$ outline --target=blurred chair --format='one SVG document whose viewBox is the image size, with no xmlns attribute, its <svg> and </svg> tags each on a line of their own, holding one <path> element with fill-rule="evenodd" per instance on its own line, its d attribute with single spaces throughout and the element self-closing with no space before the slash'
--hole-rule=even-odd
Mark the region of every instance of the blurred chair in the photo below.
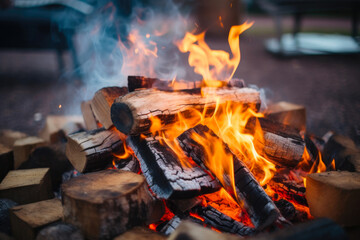
<svg viewBox="0 0 360 240">
<path fill-rule="evenodd" d="M 358 28 L 360 8 L 360 0 L 256 0 L 257 4 L 265 11 L 274 18 L 276 31 L 277 39 L 270 39 L 265 43 L 267 50 L 275 54 L 282 55 L 323 54 L 340 53 L 360 53 Z M 351 26 L 351 37 L 338 35 L 320 34 L 301 34 L 301 21 L 304 15 L 312 13 L 326 13 L 329 12 L 339 12 L 350 13 L 352 22 Z M 292 15 L 294 20 L 292 35 L 287 34 L 283 35 L 282 18 L 285 15 Z M 347 45 L 346 48 L 341 48 L 341 45 Z M 327 45 L 327 39 L 329 44 Z"/>
<path fill-rule="evenodd" d="M 76 26 L 84 20 L 86 16 L 92 12 L 94 8 L 91 4 L 78 0 L 15 0 L 7 1 L 0 0 L 11 4 L 7 9 L 0 9 L 0 30 L 1 34 L 0 43 L 0 48 L 5 49 L 41 49 L 56 50 L 57 60 L 60 72 L 64 73 L 65 66 L 63 58 L 63 52 L 69 50 L 71 54 L 74 69 L 78 68 L 78 62 L 77 55 L 73 40 Z M 67 18 L 67 21 L 62 20 Z"/>
</svg>

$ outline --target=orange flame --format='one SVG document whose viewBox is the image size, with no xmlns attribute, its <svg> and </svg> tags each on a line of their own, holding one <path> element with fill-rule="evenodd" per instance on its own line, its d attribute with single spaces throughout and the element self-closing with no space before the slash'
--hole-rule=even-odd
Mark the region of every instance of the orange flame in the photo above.
<svg viewBox="0 0 360 240">
<path fill-rule="evenodd" d="M 224 82 L 227 83 L 233 76 L 240 62 L 241 54 L 240 55 L 239 35 L 252 26 L 253 23 L 244 22 L 244 24 L 237 26 L 233 26 L 230 30 L 228 41 L 232 55 L 232 59 L 229 53 L 221 50 L 213 50 L 205 43 L 205 32 L 197 35 L 190 33 L 186 33 L 184 39 L 176 43 L 180 51 L 184 53 L 190 52 L 188 61 L 190 66 L 194 67 L 194 72 L 201 75 L 206 86 L 217 87 L 224 86 Z"/>
</svg>

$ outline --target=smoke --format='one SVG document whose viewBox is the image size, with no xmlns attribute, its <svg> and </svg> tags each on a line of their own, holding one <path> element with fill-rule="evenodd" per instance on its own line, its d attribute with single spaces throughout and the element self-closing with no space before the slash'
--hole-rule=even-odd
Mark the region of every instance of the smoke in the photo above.
<svg viewBox="0 0 360 240">
<path fill-rule="evenodd" d="M 87 97 L 91 97 L 94 92 L 104 86 L 127 86 L 127 75 L 138 75 L 163 79 L 173 79 L 174 77 L 182 79 L 187 78 L 187 66 L 179 54 L 179 52 L 173 42 L 182 38 L 189 29 L 187 19 L 189 19 L 185 10 L 180 10 L 181 6 L 170 0 L 162 0 L 150 5 L 143 1 L 131 4 L 125 7 L 110 1 L 101 1 L 100 5 L 93 13 L 86 17 L 84 22 L 80 26 L 76 28 L 76 48 L 79 60 L 79 69 L 76 69 L 77 73 L 81 76 L 86 89 Z"/>
</svg>

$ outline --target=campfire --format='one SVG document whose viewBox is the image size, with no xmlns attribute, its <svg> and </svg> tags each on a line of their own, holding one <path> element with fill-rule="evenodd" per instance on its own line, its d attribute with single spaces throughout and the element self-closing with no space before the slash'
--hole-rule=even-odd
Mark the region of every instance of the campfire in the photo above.
<svg viewBox="0 0 360 240">
<path fill-rule="evenodd" d="M 120 239 L 131 231 L 147 234 L 171 235 L 169 239 L 196 239 L 185 235 L 195 231 L 204 231 L 199 226 L 213 230 L 216 238 L 225 239 L 228 233 L 244 237 L 267 233 L 282 229 L 299 229 L 292 225 L 305 222 L 300 228 L 299 235 L 311 231 L 320 239 L 325 239 L 330 231 L 334 240 L 346 236 L 340 226 L 328 220 L 309 221 L 316 217 L 328 217 L 346 226 L 356 226 L 360 221 L 355 217 L 359 212 L 359 173 L 333 170 L 351 170 L 343 166 L 342 159 L 348 158 L 346 164 L 359 171 L 359 166 L 352 154 L 347 153 L 341 139 L 336 135 L 328 135 L 322 139 L 307 134 L 305 124 L 305 108 L 297 105 L 285 103 L 274 104 L 265 109 L 261 108 L 263 101 L 259 90 L 247 87 L 244 81 L 233 78 L 240 61 L 239 36 L 253 24 L 248 22 L 231 28 L 228 39 L 231 53 L 212 49 L 205 43 L 205 33 L 195 34 L 187 33 L 183 39 L 176 42 L 179 52 L 188 53 L 188 61 L 194 72 L 202 76 L 202 81 L 187 81 L 179 79 L 159 79 L 152 76 L 128 76 L 127 87 L 106 87 L 98 90 L 92 99 L 81 105 L 86 131 L 62 131 L 62 137 L 66 136 L 66 156 L 74 168 L 67 175 L 59 193 L 62 203 L 53 202 L 46 206 L 42 202 L 28 204 L 34 209 L 61 208 L 55 219 L 63 218 L 64 223 L 71 224 L 75 228 L 55 227 L 62 234 L 73 233 L 77 227 L 86 239 Z M 32 181 L 36 174 L 41 180 L 32 184 L 45 193 L 39 200 L 49 199 L 52 193 L 46 183 L 50 181 L 48 170 L 31 169 L 36 173 L 19 170 L 11 171 L 0 185 L 0 196 L 12 199 L 20 190 L 10 182 L 17 177 L 27 173 Z M 22 207 L 12 207 L 11 217 L 12 229 L 26 221 L 22 216 Z M 156 50 L 143 48 L 130 49 L 138 54 L 141 50 L 147 56 L 156 56 Z M 45 143 L 33 140 L 17 147 L 30 146 L 32 150 Z M 25 196 L 15 198 L 20 204 L 33 202 L 37 200 L 24 201 Z M 14 146 L 14 156 L 19 165 L 23 162 L 17 154 Z M 15 237 L 22 238 L 21 233 L 14 232 Z M 129 48 L 119 42 L 120 48 Z M 35 227 L 29 227 L 35 236 Z M 42 132 L 49 135 L 51 130 Z M 61 137 L 47 140 L 56 141 Z M 138 226 L 147 227 L 139 230 Z"/>
</svg>

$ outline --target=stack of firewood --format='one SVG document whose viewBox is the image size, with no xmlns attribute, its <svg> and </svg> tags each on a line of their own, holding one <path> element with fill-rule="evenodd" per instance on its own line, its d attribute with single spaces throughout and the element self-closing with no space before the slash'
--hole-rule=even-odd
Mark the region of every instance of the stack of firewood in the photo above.
<svg viewBox="0 0 360 240">
<path fill-rule="evenodd" d="M 291 225 L 287 213 L 290 202 L 273 201 L 274 197 L 267 194 L 246 164 L 246 160 L 233 153 L 226 143 L 222 142 L 224 151 L 233 158 L 233 173 L 226 173 L 235 177 L 235 188 L 212 170 L 202 145 L 190 137 L 195 133 L 201 136 L 205 134 L 217 141 L 223 141 L 206 125 L 198 125 L 182 133 L 177 139 L 185 155 L 192 159 L 185 168 L 174 151 L 161 143 L 158 137 L 150 134 L 151 118 L 157 116 L 163 125 L 174 123 L 178 112 L 186 116 L 190 109 L 196 109 L 210 115 L 215 111 L 216 103 L 202 97 L 201 92 L 208 91 L 197 82 L 182 85 L 182 89 L 173 89 L 170 82 L 149 78 L 128 76 L 128 87 L 107 87 L 97 91 L 92 100 L 81 103 L 82 119 L 76 118 L 48 116 L 46 125 L 37 138 L 14 132 L 3 132 L 0 139 L 7 147 L 0 146 L 1 171 L 0 198 L 8 199 L 6 203 L 10 211 L 11 232 L 16 239 L 77 239 L 133 239 L 145 236 L 154 239 L 162 239 L 171 233 L 170 239 L 201 239 L 201 231 L 190 222 L 240 236 L 247 236 Z M 269 108 L 265 118 L 250 120 L 245 128 L 251 133 L 255 130 L 255 125 L 260 125 L 262 133 L 259 139 L 255 138 L 257 151 L 280 169 L 295 169 L 303 159 L 304 150 L 310 153 L 310 161 L 316 161 L 317 153 L 311 149 L 314 145 L 310 138 L 305 138 L 301 135 L 305 130 L 305 108 L 294 104 L 278 103 Z M 331 188 L 334 183 L 337 189 L 349 189 L 346 194 L 353 201 L 359 200 L 359 186 L 353 182 L 341 185 L 336 181 L 327 181 L 328 176 L 308 176 L 309 191 L 307 197 L 312 214 L 318 217 L 325 216 L 351 227 L 359 223 L 350 219 L 359 211 L 349 212 L 347 205 L 335 200 L 343 207 L 341 211 L 347 212 L 346 219 L 339 217 L 335 208 L 329 216 L 320 206 L 318 188 Z M 208 92 L 224 102 L 228 101 L 243 105 L 257 112 L 261 104 L 259 91 L 245 87 L 244 81 L 232 80 L 227 86 Z M 252 225 L 246 225 L 209 206 L 205 206 L 197 197 L 201 195 L 216 192 L 223 187 L 245 211 L 251 221 Z M 278 174 L 268 186 L 282 188 L 286 192 L 299 198 L 300 203 L 307 207 L 304 188 L 296 188 L 284 175 Z M 323 238 L 331 228 L 335 239 L 343 237 L 344 231 L 333 222 L 320 221 L 299 228 L 302 232 L 316 231 Z M 346 152 L 343 148 L 335 152 L 339 163 L 352 156 L 341 169 L 351 168 L 359 170 L 358 151 L 353 145 L 354 150 Z M 157 234 L 144 226 L 160 222 L 170 210 L 174 216 L 156 227 Z M 359 173 L 341 173 L 338 178 L 358 179 Z M 326 200 L 340 196 L 341 190 L 329 191 Z M 233 238 L 225 234 L 219 236 L 215 233 L 204 231 L 211 238 Z M 300 234 L 294 230 L 284 233 L 289 239 Z M 335 135 L 326 144 L 340 144 Z M 200 232 L 198 236 L 185 235 L 192 230 Z"/>
</svg>

